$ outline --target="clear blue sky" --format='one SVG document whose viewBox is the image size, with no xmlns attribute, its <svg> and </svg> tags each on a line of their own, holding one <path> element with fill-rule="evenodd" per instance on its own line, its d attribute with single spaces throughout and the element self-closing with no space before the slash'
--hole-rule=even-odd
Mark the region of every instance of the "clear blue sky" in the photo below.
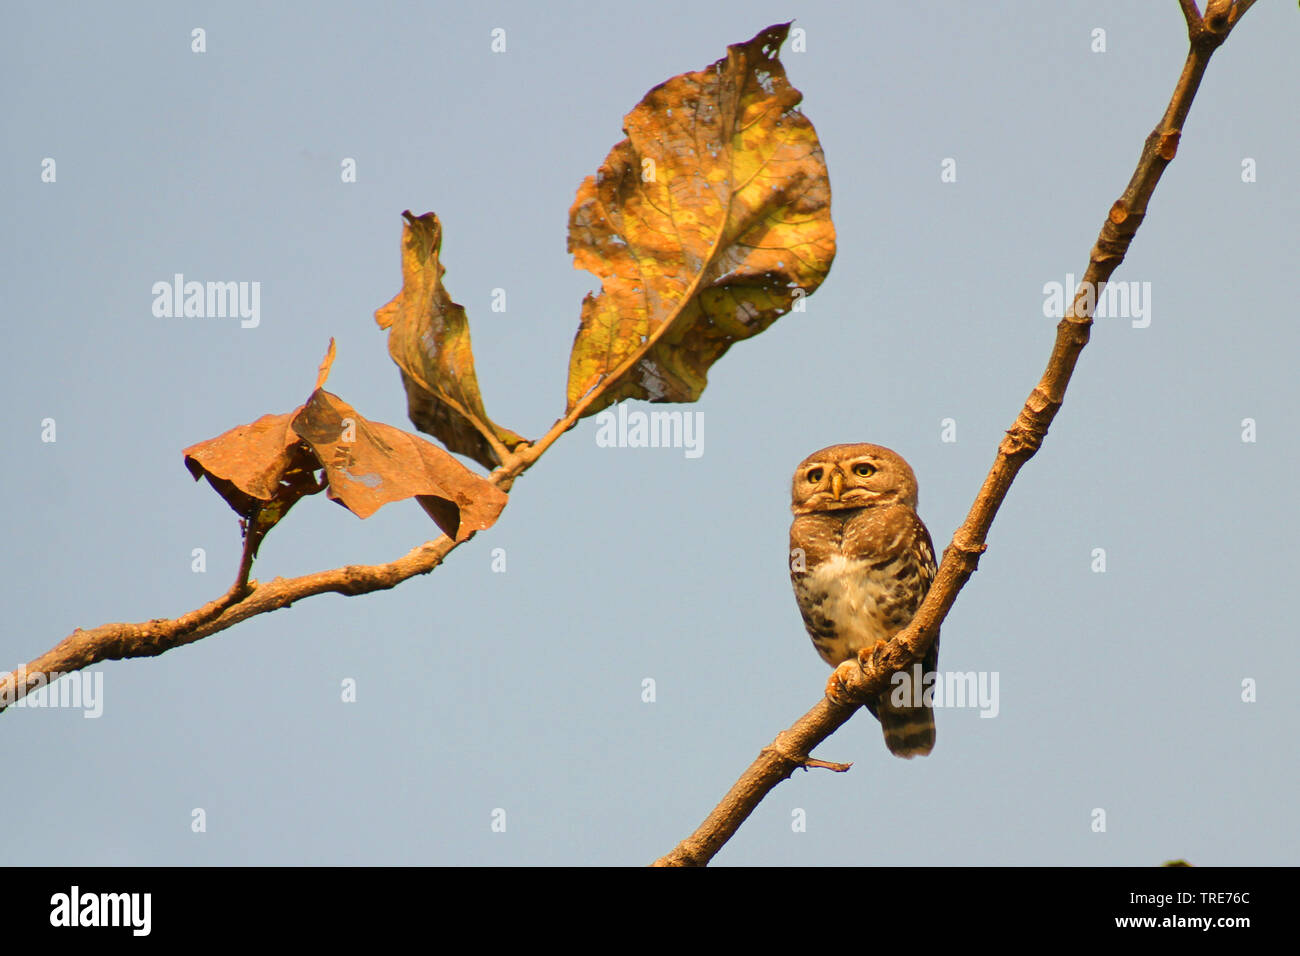
<svg viewBox="0 0 1300 956">
<path fill-rule="evenodd" d="M 182 467 L 182 448 L 305 399 L 330 335 L 340 348 L 329 386 L 368 417 L 406 427 L 404 394 L 371 314 L 398 290 L 401 210 L 440 214 L 449 292 L 468 309 L 487 408 L 500 423 L 535 438 L 562 412 L 567 355 L 591 276 L 571 269 L 565 218 L 577 187 L 621 136 L 621 118 L 652 85 L 709 64 L 768 24 L 796 17 L 808 49 L 782 55 L 828 157 L 840 254 L 809 306 L 722 359 L 702 400 L 704 450 L 599 448 L 588 419 L 518 483 L 502 519 L 430 575 L 366 598 L 318 597 L 154 659 L 103 664 L 103 714 L 15 709 L 0 717 L 0 759 L 9 769 L 0 862 L 103 864 L 643 864 L 691 832 L 762 746 L 819 699 L 828 672 L 804 633 L 785 571 L 790 472 L 807 453 L 834 442 L 871 441 L 904 453 L 920 478 L 920 511 L 941 549 L 959 523 L 1050 350 L 1055 321 L 1043 316 L 1044 285 L 1078 273 L 1177 77 L 1186 43 L 1177 3 L 675 3 L 612 8 L 588 4 L 5 4 L 0 35 L 2 255 L 7 321 L 0 389 L 10 428 L 5 478 L 2 665 L 22 664 L 79 626 L 179 615 L 224 592 L 240 551 L 234 513 Z M 719 864 L 1152 864 L 1179 855 L 1200 864 L 1294 864 L 1300 694 L 1295 636 L 1298 331 L 1291 294 L 1298 248 L 1293 63 L 1300 21 L 1293 3 L 1258 3 L 1217 56 L 1119 281 L 1149 283 L 1150 325 L 1100 318 L 1044 449 L 1021 473 L 942 635 L 942 669 L 999 673 L 999 716 L 942 709 L 934 755 L 908 763 L 889 756 L 871 719 L 859 714 L 818 755 L 855 763 L 850 774 L 802 773 L 778 788 L 717 858 Z M 321 496 L 299 505 L 263 547 L 256 578 L 394 559 L 437 532 L 415 503 L 388 506 L 363 523 Z M 156 318 L 151 287 L 174 276 L 261 283 L 261 321 Z M 190 52 L 193 28 L 206 30 L 207 53 Z M 944 159 L 956 159 L 957 182 L 939 181 Z M 193 549 L 206 549 L 207 573 L 192 572 Z M 493 289 L 506 289 L 507 311 L 491 312 Z M 349 156 L 359 181 L 339 181 Z"/>
</svg>

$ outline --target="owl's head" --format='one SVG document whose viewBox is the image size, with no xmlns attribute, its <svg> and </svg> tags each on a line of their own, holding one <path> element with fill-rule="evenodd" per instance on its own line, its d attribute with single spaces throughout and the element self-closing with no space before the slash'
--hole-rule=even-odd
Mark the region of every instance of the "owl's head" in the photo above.
<svg viewBox="0 0 1300 956">
<path fill-rule="evenodd" d="M 917 481 L 911 468 L 901 456 L 886 447 L 862 443 L 834 445 L 816 452 L 800 463 L 793 476 L 792 495 L 792 511 L 797 515 L 883 505 L 900 504 L 916 509 L 917 505 Z"/>
</svg>

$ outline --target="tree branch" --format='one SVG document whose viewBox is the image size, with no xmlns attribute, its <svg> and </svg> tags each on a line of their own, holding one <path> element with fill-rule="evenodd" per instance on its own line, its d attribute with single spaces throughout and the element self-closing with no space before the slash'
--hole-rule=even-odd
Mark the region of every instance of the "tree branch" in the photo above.
<svg viewBox="0 0 1300 956">
<path fill-rule="evenodd" d="M 929 593 L 909 625 L 892 639 L 860 652 L 858 658 L 840 664 L 828 682 L 825 699 L 801 718 L 756 759 L 696 831 L 653 865 L 658 866 L 705 866 L 769 792 L 806 761 L 811 750 L 844 724 L 864 701 L 874 699 L 888 688 L 891 676 L 923 658 L 962 587 L 976 569 L 990 527 L 1019 469 L 1037 452 L 1061 404 L 1079 355 L 1088 342 L 1096 296 L 1125 257 L 1161 175 L 1175 155 L 1181 131 L 1210 58 L 1254 0 L 1241 0 L 1235 6 L 1210 0 L 1204 21 L 1191 0 L 1179 0 L 1189 28 L 1189 53 L 1165 113 L 1145 142 L 1133 176 L 1120 198 L 1113 204 L 1090 254 L 1089 264 L 1072 303 L 1060 323 L 1046 369 L 999 446 L 997 456 L 963 524 L 954 532 Z"/>
<path fill-rule="evenodd" d="M 352 596 L 391 588 L 416 575 L 432 572 L 458 544 L 446 534 L 431 540 L 389 563 L 369 566 L 352 565 L 287 579 L 278 577 L 266 585 L 249 580 L 255 550 L 265 533 L 253 518 L 247 525 L 235 582 L 223 596 L 175 619 L 158 619 L 136 623 L 110 623 L 86 630 L 76 629 L 53 648 L 13 671 L 0 675 L 0 713 L 30 692 L 65 674 L 108 660 L 155 656 L 220 632 L 253 616 L 285 608 L 304 598 L 331 592 Z M 581 404 L 559 421 L 538 441 L 504 454 L 502 464 L 488 477 L 491 482 L 506 491 L 566 431 L 575 425 L 587 403 Z"/>
<path fill-rule="evenodd" d="M 1194 38 L 1195 32 L 1201 28 L 1202 24 L 1201 14 L 1194 0 L 1179 0 L 1180 7 L 1186 21 L 1189 33 L 1189 40 Z"/>
</svg>

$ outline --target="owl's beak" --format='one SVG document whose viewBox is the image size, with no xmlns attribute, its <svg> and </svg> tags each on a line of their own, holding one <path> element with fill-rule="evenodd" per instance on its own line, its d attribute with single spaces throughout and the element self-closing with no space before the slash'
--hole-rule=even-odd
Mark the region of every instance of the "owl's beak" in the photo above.
<svg viewBox="0 0 1300 956">
<path fill-rule="evenodd" d="M 843 475 L 837 470 L 831 475 L 831 487 L 833 499 L 837 501 L 841 500 L 842 493 L 843 489 L 844 479 Z"/>
</svg>

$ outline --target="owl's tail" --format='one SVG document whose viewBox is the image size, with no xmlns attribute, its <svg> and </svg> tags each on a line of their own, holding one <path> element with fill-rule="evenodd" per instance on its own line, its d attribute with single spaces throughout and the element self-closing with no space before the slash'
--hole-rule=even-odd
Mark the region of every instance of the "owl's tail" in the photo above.
<svg viewBox="0 0 1300 956">
<path fill-rule="evenodd" d="M 876 711 L 881 724 L 886 745 L 892 754 L 906 759 L 930 754 L 935 744 L 936 730 L 933 708 L 928 706 L 898 707 L 890 703 L 889 694 L 884 694 L 878 701 Z"/>
<path fill-rule="evenodd" d="M 925 675 L 937 674 L 938 665 L 939 639 L 936 635 L 920 666 L 916 666 L 908 673 L 913 679 L 881 695 L 874 706 L 867 704 L 868 709 L 880 720 L 887 748 L 895 755 L 906 759 L 930 754 L 935 744 L 936 732 L 933 706 L 926 706 Z M 901 695 L 894 699 L 895 691 Z"/>
</svg>

